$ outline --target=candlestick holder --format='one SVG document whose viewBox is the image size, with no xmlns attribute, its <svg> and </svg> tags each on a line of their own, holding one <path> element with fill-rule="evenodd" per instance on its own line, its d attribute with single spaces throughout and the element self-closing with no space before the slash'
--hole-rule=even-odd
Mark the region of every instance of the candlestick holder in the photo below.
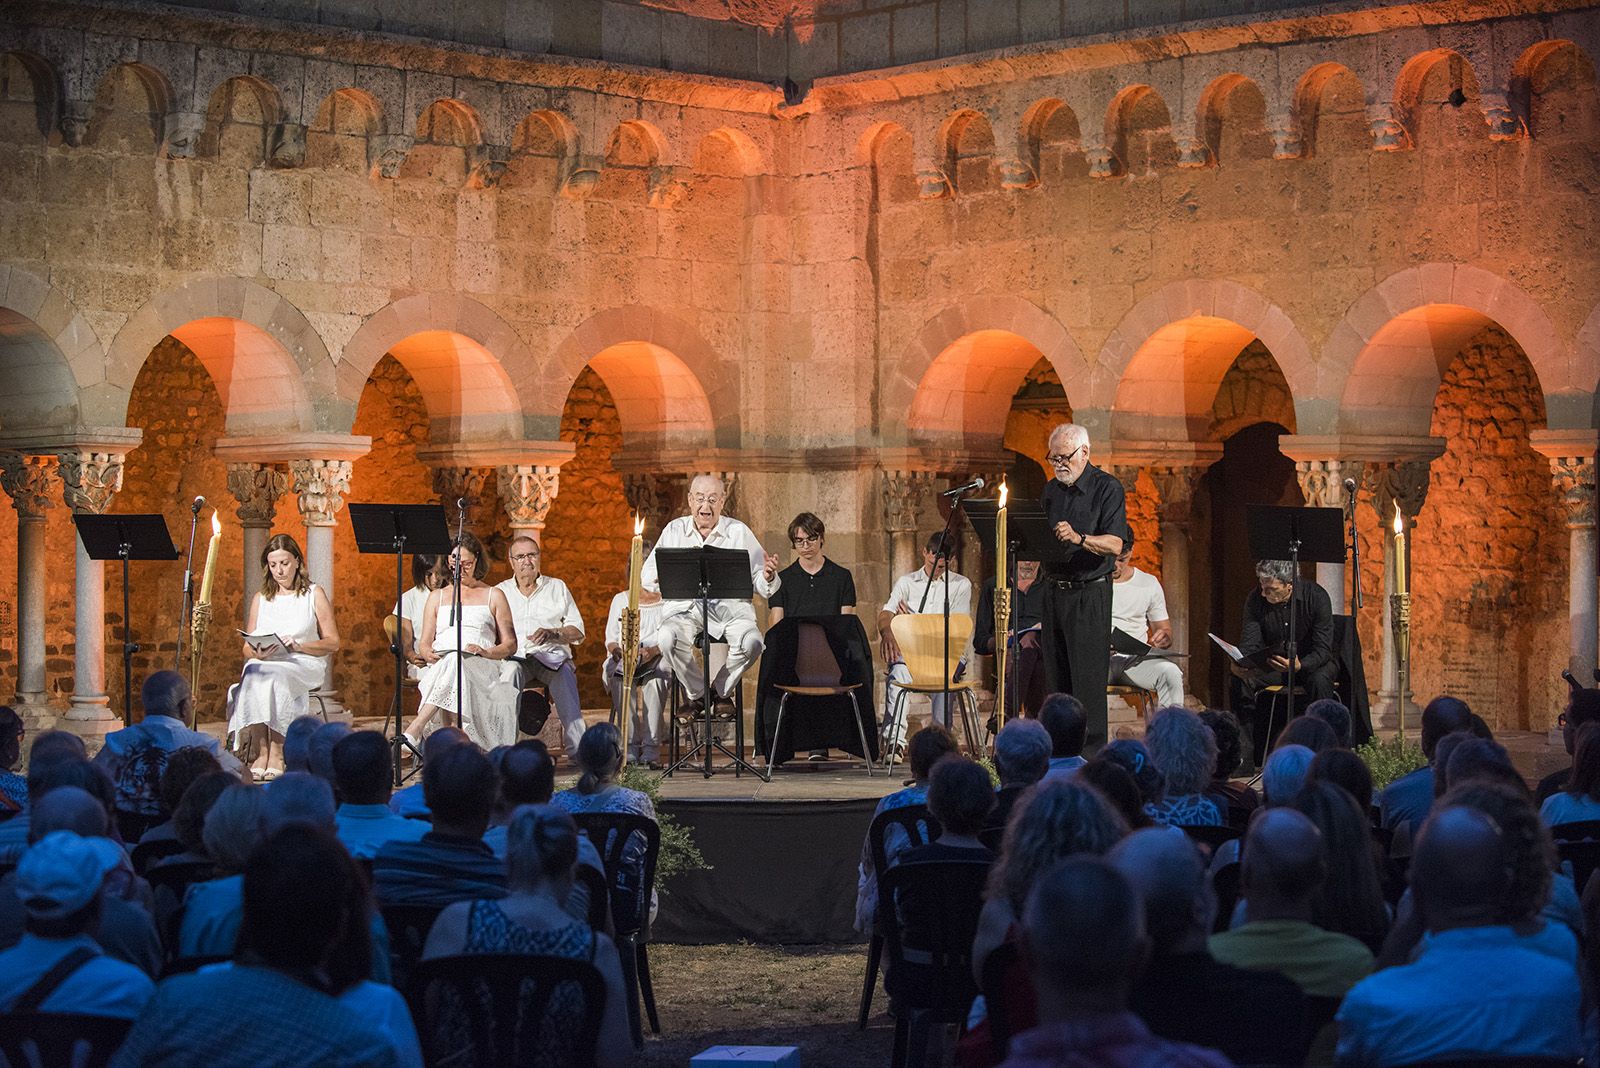
<svg viewBox="0 0 1600 1068">
<path fill-rule="evenodd" d="M 1396 711 L 1399 737 L 1404 738 L 1404 710 L 1410 691 L 1411 593 L 1405 592 L 1390 594 L 1391 614 L 1395 645 L 1398 691 L 1396 698 Z"/>
<path fill-rule="evenodd" d="M 1008 653 L 1009 625 L 1011 614 L 1011 590 L 1009 586 L 996 587 L 994 612 L 995 620 L 995 666 L 996 670 L 995 711 L 996 733 L 1003 727 L 1006 719 L 1007 661 Z"/>
<path fill-rule="evenodd" d="M 191 612 L 191 637 L 190 654 L 191 664 L 190 677 L 192 690 L 190 728 L 197 729 L 198 697 L 200 686 L 199 668 L 205 643 L 211 620 L 211 605 L 207 600 L 193 604 Z"/>
<path fill-rule="evenodd" d="M 621 623 L 622 675 L 621 681 L 622 691 L 619 701 L 620 715 L 619 731 L 621 736 L 623 765 L 627 764 L 635 690 L 634 682 L 639 660 L 640 632 L 640 611 L 636 608 L 624 608 Z"/>
</svg>

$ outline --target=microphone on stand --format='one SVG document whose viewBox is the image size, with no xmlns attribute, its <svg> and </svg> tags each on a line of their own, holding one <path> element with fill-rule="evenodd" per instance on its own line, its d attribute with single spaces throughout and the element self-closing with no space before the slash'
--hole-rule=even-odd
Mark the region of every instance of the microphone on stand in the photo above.
<svg viewBox="0 0 1600 1068">
<path fill-rule="evenodd" d="M 964 485 L 943 491 L 939 494 L 946 498 L 960 496 L 981 489 L 987 484 L 983 476 L 977 476 Z"/>
<path fill-rule="evenodd" d="M 191 511 L 193 515 L 197 515 L 205 503 L 205 497 L 202 495 L 197 495 L 194 499 L 191 506 Z"/>
<path fill-rule="evenodd" d="M 1347 478 L 1342 481 L 1346 494 L 1349 519 L 1349 534 L 1352 570 L 1352 614 L 1359 612 L 1363 604 L 1360 568 L 1360 555 L 1356 524 L 1356 481 L 1352 478 Z"/>
</svg>

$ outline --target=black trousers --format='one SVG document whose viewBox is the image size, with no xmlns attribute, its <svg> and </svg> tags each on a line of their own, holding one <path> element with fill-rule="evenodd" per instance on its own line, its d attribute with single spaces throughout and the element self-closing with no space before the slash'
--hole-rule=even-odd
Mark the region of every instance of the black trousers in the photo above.
<svg viewBox="0 0 1600 1068">
<path fill-rule="evenodd" d="M 1054 581 L 1048 581 L 1044 594 L 1042 640 L 1046 690 L 1070 693 L 1082 703 L 1087 716 L 1086 752 L 1094 752 L 1108 740 L 1107 681 L 1110 671 L 1111 583 L 1108 577 L 1074 590 Z"/>
<path fill-rule="evenodd" d="M 1300 713 L 1314 700 L 1339 698 L 1335 683 L 1335 667 L 1331 662 L 1311 671 L 1297 671 L 1295 677 L 1295 688 L 1306 692 L 1302 695 L 1295 695 L 1293 699 L 1280 694 L 1274 702 L 1273 695 L 1263 692 L 1266 686 L 1286 684 L 1286 673 L 1277 671 L 1251 671 L 1241 685 L 1250 721 L 1252 752 L 1256 768 L 1261 767 L 1267 748 L 1291 718 Z"/>
</svg>

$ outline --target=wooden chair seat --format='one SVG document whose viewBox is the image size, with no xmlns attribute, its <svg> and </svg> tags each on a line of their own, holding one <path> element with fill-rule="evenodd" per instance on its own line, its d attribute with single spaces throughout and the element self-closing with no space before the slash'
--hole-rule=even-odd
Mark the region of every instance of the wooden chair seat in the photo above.
<svg viewBox="0 0 1600 1068">
<path fill-rule="evenodd" d="M 817 686 L 775 685 L 774 688 L 783 692 L 798 696 L 838 696 L 859 689 L 861 684 L 854 684 L 835 686 Z"/>
</svg>

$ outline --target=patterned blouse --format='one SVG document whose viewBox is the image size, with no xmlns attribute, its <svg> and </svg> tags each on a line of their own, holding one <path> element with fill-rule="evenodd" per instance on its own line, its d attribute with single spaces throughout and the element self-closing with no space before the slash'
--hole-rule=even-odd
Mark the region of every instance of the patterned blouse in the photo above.
<svg viewBox="0 0 1600 1068">
<path fill-rule="evenodd" d="M 1191 794 L 1165 798 L 1160 802 L 1147 806 L 1147 811 L 1154 820 L 1163 825 L 1179 827 L 1188 826 L 1223 826 L 1222 815 L 1214 801 L 1202 794 Z"/>
</svg>

